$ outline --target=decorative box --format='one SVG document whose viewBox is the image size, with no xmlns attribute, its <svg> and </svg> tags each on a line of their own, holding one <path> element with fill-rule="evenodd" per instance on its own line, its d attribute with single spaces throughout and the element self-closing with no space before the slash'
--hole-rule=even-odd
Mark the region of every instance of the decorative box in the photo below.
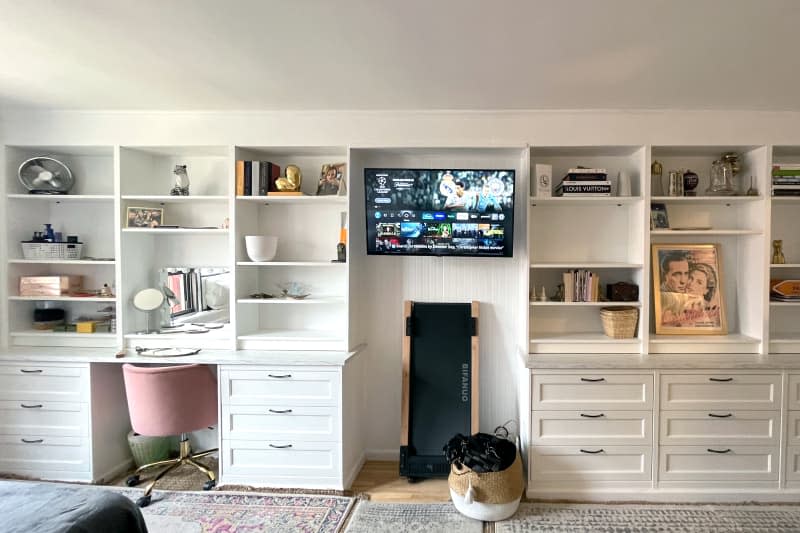
<svg viewBox="0 0 800 533">
<path fill-rule="evenodd" d="M 20 296 L 60 296 L 81 290 L 82 284 L 83 276 L 77 275 L 52 275 L 50 276 L 22 276 L 20 279 L 19 292 Z"/>
</svg>

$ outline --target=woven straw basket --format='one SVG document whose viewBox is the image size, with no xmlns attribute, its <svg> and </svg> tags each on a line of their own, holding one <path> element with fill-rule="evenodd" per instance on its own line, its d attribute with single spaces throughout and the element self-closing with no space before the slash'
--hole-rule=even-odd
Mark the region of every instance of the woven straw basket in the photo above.
<svg viewBox="0 0 800 533">
<path fill-rule="evenodd" d="M 476 520 L 491 521 L 503 520 L 513 515 L 518 508 L 524 489 L 522 462 L 518 452 L 515 459 L 510 467 L 500 472 L 477 473 L 467 467 L 459 468 L 452 464 L 448 482 L 452 501 L 458 511 L 467 516 Z"/>
<path fill-rule="evenodd" d="M 606 307 L 600 309 L 600 314 L 604 331 L 607 336 L 618 339 L 634 338 L 636 335 L 636 329 L 639 313 L 637 308 L 633 307 Z"/>
</svg>

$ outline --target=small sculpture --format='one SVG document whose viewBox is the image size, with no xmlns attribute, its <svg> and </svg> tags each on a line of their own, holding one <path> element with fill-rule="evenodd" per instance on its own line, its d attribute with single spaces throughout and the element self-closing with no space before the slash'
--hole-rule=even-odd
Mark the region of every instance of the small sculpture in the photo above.
<svg viewBox="0 0 800 533">
<path fill-rule="evenodd" d="M 104 284 L 102 288 L 100 289 L 99 296 L 102 297 L 110 297 L 108 298 L 114 297 L 114 295 L 109 285 L 108 284 Z"/>
<path fill-rule="evenodd" d="M 299 167 L 295 165 L 287 165 L 285 172 L 286 176 L 278 178 L 275 182 L 275 185 L 279 192 L 292 192 L 299 191 L 302 183 L 302 173 Z"/>
<path fill-rule="evenodd" d="M 544 286 L 541 286 L 541 291 L 538 298 L 538 301 L 542 302 L 546 302 L 548 301 L 548 297 L 546 293 L 546 290 Z"/>
<path fill-rule="evenodd" d="M 771 263 L 774 264 L 785 264 L 786 262 L 784 254 L 782 250 L 782 240 L 773 240 L 772 247 L 773 245 L 773 251 Z"/>
<path fill-rule="evenodd" d="M 171 196 L 189 196 L 189 180 L 187 172 L 187 165 L 176 165 L 173 172 L 176 176 L 175 184 L 170 193 Z"/>
</svg>

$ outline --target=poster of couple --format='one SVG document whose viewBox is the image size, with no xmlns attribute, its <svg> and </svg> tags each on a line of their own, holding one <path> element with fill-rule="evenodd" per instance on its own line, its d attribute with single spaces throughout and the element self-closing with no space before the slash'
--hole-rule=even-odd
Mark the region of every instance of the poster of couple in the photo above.
<svg viewBox="0 0 800 533">
<path fill-rule="evenodd" d="M 653 244 L 652 251 L 656 334 L 727 334 L 723 289 L 720 250 L 719 244 Z"/>
</svg>

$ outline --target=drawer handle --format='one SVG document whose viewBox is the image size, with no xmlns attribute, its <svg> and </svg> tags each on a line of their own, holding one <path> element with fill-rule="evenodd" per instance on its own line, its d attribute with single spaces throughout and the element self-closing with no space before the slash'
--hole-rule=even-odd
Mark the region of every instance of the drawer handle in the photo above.
<svg viewBox="0 0 800 533">
<path fill-rule="evenodd" d="M 581 381 L 586 382 L 600 382 L 605 381 L 605 378 L 586 378 L 580 377 Z"/>
<path fill-rule="evenodd" d="M 708 380 L 715 382 L 729 382 L 733 381 L 733 378 L 732 377 L 724 378 L 716 378 L 712 377 Z"/>
<path fill-rule="evenodd" d="M 590 450 L 580 449 L 580 452 L 588 454 L 597 454 L 602 453 L 605 451 L 603 449 L 595 450 Z"/>
<path fill-rule="evenodd" d="M 721 418 L 727 418 L 732 417 L 732 413 L 725 414 L 723 415 L 713 413 L 709 413 L 708 417 Z"/>
<path fill-rule="evenodd" d="M 42 408 L 43 406 L 42 404 L 28 405 L 24 404 L 20 404 L 20 407 L 28 409 Z"/>
<path fill-rule="evenodd" d="M 20 369 L 20 372 L 28 374 L 37 373 L 41 373 L 44 371 L 41 369 L 32 370 Z"/>
<path fill-rule="evenodd" d="M 292 409 L 279 410 L 269 409 L 269 412 L 277 414 L 281 414 L 292 413 Z"/>
<path fill-rule="evenodd" d="M 292 444 L 282 445 L 276 445 L 270 444 L 268 445 L 272 448 L 281 449 L 292 448 L 293 445 Z"/>
<path fill-rule="evenodd" d="M 593 414 L 595 415 L 582 413 L 580 415 L 581 417 L 590 418 L 598 418 L 606 416 L 602 413 L 598 414 Z"/>
<path fill-rule="evenodd" d="M 23 438 L 20 440 L 24 443 L 30 444 L 34 444 L 43 443 L 43 439 L 39 439 L 31 440 Z"/>
<path fill-rule="evenodd" d="M 729 453 L 732 451 L 731 449 L 719 450 L 708 448 L 707 451 L 713 453 L 722 454 Z"/>
<path fill-rule="evenodd" d="M 291 378 L 292 376 L 291 374 L 279 375 L 268 374 L 269 377 L 274 378 L 282 379 L 287 378 Z"/>
</svg>

